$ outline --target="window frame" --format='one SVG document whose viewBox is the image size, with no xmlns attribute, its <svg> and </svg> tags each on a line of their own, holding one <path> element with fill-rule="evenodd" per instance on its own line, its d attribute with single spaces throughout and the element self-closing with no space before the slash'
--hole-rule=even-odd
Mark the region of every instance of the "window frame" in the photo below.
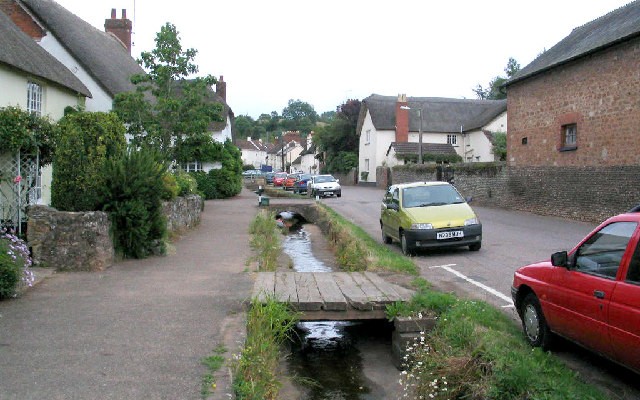
<svg viewBox="0 0 640 400">
<path fill-rule="evenodd" d="M 26 108 L 27 112 L 40 116 L 42 115 L 42 108 L 44 101 L 44 90 L 43 86 L 36 82 L 29 80 L 27 83 L 27 101 Z"/>
<path fill-rule="evenodd" d="M 577 149 L 578 139 L 578 129 L 577 123 L 570 123 L 564 124 L 561 127 L 560 147 L 559 151 L 573 151 Z M 572 138 L 572 142 L 568 141 L 568 138 Z"/>
<path fill-rule="evenodd" d="M 447 144 L 449 144 L 453 146 L 457 146 L 457 134 L 447 134 Z"/>
</svg>

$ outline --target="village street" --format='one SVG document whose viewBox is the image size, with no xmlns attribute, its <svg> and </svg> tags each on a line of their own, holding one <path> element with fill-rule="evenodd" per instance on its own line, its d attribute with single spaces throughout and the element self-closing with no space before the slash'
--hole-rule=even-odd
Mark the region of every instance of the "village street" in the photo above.
<svg viewBox="0 0 640 400">
<path fill-rule="evenodd" d="M 553 217 L 547 217 L 521 212 L 492 208 L 478 207 L 472 201 L 471 205 L 477 213 L 483 225 L 483 238 L 482 249 L 478 252 L 471 252 L 466 248 L 418 253 L 414 260 L 420 270 L 421 276 L 433 284 L 439 290 L 453 292 L 462 297 L 483 300 L 505 311 L 520 323 L 511 301 L 510 288 L 514 271 L 521 266 L 550 258 L 551 253 L 562 250 L 569 250 L 597 225 Z M 635 375 L 572 344 L 563 341 L 556 352 L 565 362 L 584 373 L 590 381 L 607 388 L 619 399 L 640 399 L 640 386 Z M 342 198 L 329 198 L 322 201 L 381 242 L 379 220 L 381 201 L 385 190 L 372 187 L 343 187 Z M 395 251 L 400 252 L 399 244 L 390 245 Z"/>
</svg>

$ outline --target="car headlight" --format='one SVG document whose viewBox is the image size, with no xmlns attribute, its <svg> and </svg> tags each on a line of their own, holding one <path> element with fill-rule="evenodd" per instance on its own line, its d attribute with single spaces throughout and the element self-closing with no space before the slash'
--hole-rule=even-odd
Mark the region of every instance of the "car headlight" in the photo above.
<svg viewBox="0 0 640 400">
<path fill-rule="evenodd" d="M 473 218 L 465 220 L 464 225 L 467 226 L 471 225 L 475 225 L 479 224 L 479 222 L 478 218 Z"/>
<path fill-rule="evenodd" d="M 416 230 L 422 230 L 433 229 L 433 225 L 430 223 L 415 223 L 411 225 L 411 229 Z"/>
</svg>

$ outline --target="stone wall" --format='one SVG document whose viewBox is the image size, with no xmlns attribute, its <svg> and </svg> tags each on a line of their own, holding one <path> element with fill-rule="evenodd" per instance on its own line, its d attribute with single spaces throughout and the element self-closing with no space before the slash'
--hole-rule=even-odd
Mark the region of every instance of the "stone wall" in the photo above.
<svg viewBox="0 0 640 400">
<path fill-rule="evenodd" d="M 102 270 L 112 265 L 114 260 L 114 251 L 112 241 L 109 233 L 111 224 L 107 212 L 61 212 L 51 207 L 35 205 L 28 208 L 28 217 L 27 240 L 35 266 L 50 267 L 60 270 L 91 271 Z"/>
<path fill-rule="evenodd" d="M 109 233 L 111 225 L 107 212 L 62 212 L 48 206 L 30 206 L 28 212 L 27 241 L 31 251 L 34 264 L 43 267 L 57 268 L 57 270 L 94 271 L 104 270 L 113 264 L 115 256 L 113 244 Z M 195 195 L 182 198 L 178 198 L 171 202 L 164 202 L 163 211 L 167 220 L 167 228 L 169 233 L 179 233 L 197 226 L 200 222 L 204 203 L 201 197 Z"/>
<path fill-rule="evenodd" d="M 481 167 L 471 164 L 465 167 L 454 166 L 455 173 L 454 184 L 464 197 L 473 197 L 473 204 L 492 207 L 532 212 L 537 214 L 555 216 L 594 223 L 598 223 L 611 216 L 626 211 L 640 202 L 640 186 L 637 181 L 640 176 L 640 166 L 582 167 L 508 167 L 502 164 L 492 164 Z M 436 179 L 435 168 L 392 168 L 392 183 L 432 180 Z"/>
<path fill-rule="evenodd" d="M 163 212 L 167 220 L 167 229 L 169 233 L 179 233 L 193 228 L 199 224 L 201 219 L 201 213 L 204 208 L 204 202 L 201 196 L 195 195 L 190 195 L 192 196 L 179 197 L 170 202 L 163 202 Z"/>
</svg>

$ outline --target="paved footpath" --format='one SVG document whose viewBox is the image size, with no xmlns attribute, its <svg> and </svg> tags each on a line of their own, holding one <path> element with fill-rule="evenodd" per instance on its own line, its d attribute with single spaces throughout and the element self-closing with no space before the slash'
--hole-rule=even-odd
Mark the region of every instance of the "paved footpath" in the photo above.
<svg viewBox="0 0 640 400">
<path fill-rule="evenodd" d="M 229 358 L 242 340 L 244 333 L 242 303 L 250 296 L 254 276 L 248 272 L 247 261 L 250 255 L 248 226 L 258 210 L 255 194 L 243 188 L 242 194 L 231 199 L 206 202 L 200 226 L 186 234 L 173 244 L 168 256 L 120 262 L 103 272 L 85 273 L 58 273 L 46 279 L 19 298 L 0 302 L 0 399 L 48 399 L 201 399 L 202 378 L 207 371 L 200 360 L 211 354 L 217 346 L 223 344 L 230 350 L 224 355 Z M 217 374 L 218 388 L 211 398 L 227 398 L 229 381 L 224 368 Z"/>
</svg>

